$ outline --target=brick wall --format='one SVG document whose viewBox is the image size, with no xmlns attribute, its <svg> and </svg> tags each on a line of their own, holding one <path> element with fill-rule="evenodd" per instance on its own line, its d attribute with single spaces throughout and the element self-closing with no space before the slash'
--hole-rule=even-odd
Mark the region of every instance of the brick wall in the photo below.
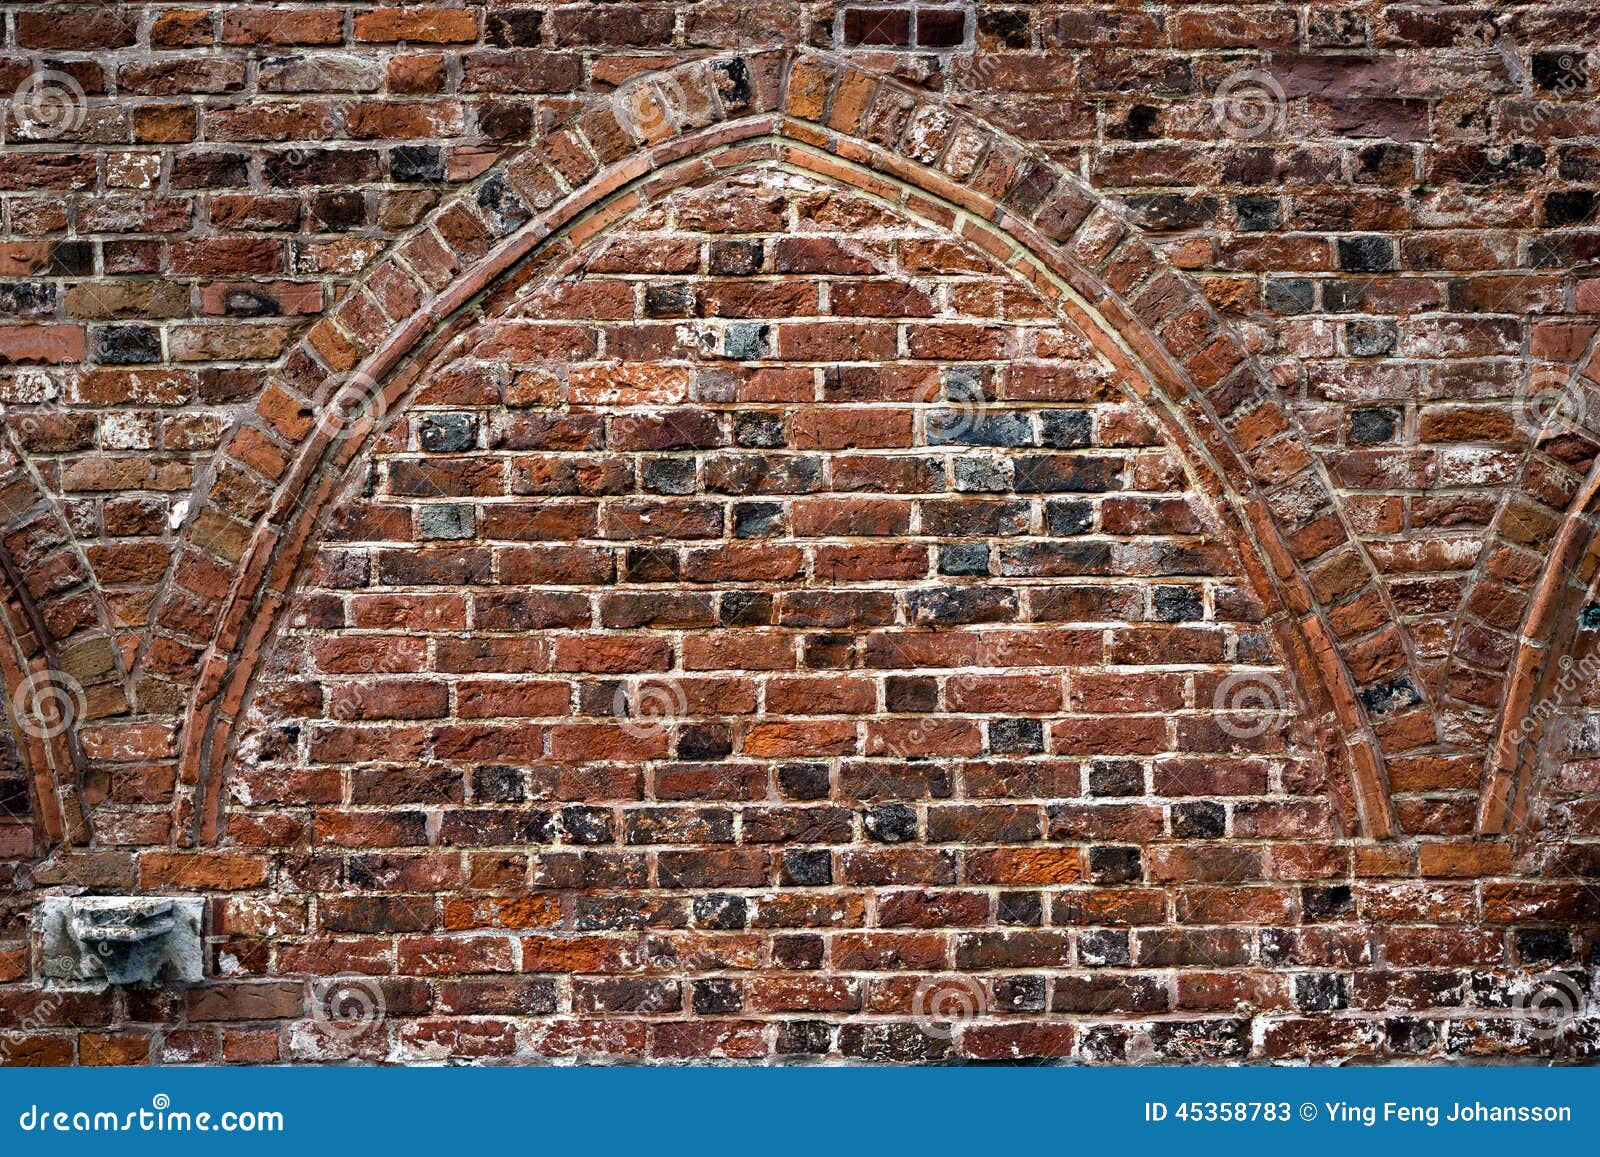
<svg viewBox="0 0 1600 1157">
<path fill-rule="evenodd" d="M 1593 364 L 1594 13 L 1578 6 L 1111 7 L 705 3 L 653 6 L 8 7 L 0 334 L 9 737 L 0 774 L 0 1054 L 12 1062 L 717 1058 L 1182 1060 L 1588 1056 L 1600 742 L 1593 648 L 1599 370 Z M 208 981 L 133 991 L 46 983 L 29 921 L 41 895 L 83 892 L 205 895 Z"/>
</svg>

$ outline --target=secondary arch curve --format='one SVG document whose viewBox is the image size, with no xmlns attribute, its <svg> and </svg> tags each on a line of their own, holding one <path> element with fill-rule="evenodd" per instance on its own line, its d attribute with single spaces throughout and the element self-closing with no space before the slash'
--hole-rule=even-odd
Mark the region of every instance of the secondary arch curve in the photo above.
<svg viewBox="0 0 1600 1157">
<path fill-rule="evenodd" d="M 37 838 L 35 851 L 83 845 L 93 840 L 92 812 L 109 797 L 109 779 L 86 749 L 101 723 L 129 712 L 125 661 L 113 619 L 59 504 L 50 497 L 20 447 L 12 418 L 8 416 L 0 459 L 0 665 L 5 701 L 3 709 L 20 766 L 26 772 Z"/>
<path fill-rule="evenodd" d="M 1600 569 L 1600 339 L 1596 339 L 1571 369 L 1546 378 L 1545 395 L 1556 399 L 1534 433 L 1523 477 L 1495 525 L 1499 541 L 1524 542 L 1528 527 L 1553 529 L 1548 550 L 1523 602 L 1501 597 L 1483 599 L 1480 612 L 1485 618 L 1509 606 L 1517 614 L 1497 624 L 1507 631 L 1504 689 L 1496 704 L 1494 738 L 1486 754 L 1477 825 L 1481 835 L 1516 833 L 1528 822 L 1532 775 L 1539 757 L 1544 720 L 1570 677 L 1560 660 L 1569 657 L 1580 629 L 1580 615 Z M 1560 499 L 1569 495 L 1564 510 L 1553 509 Z"/>
<path fill-rule="evenodd" d="M 1298 695 L 1347 762 L 1349 824 L 1378 839 L 1393 834 L 1383 756 L 1434 741 L 1431 721 L 1410 656 L 1385 625 L 1385 595 L 1297 426 L 1240 344 L 1193 288 L 1163 263 L 1115 211 L 1048 162 L 938 100 L 819 53 L 776 52 L 698 62 L 635 82 L 535 146 L 503 162 L 471 190 L 444 204 L 310 332 L 223 453 L 212 489 L 190 517 L 174 583 L 162 602 L 139 675 L 171 682 L 186 693 L 175 805 L 178 823 L 203 844 L 217 840 L 221 775 L 256 663 L 341 476 L 433 357 L 474 322 L 477 302 L 531 274 L 533 255 L 574 251 L 637 208 L 697 175 L 752 163 L 784 162 L 876 192 L 992 253 L 1057 303 L 1171 429 L 1198 487 L 1233 523 L 1250 578 L 1272 610 L 1271 621 L 1299 679 Z M 148 660 L 159 645 L 189 656 L 162 669 Z M 266 497 L 230 481 L 241 472 L 271 483 Z"/>
</svg>

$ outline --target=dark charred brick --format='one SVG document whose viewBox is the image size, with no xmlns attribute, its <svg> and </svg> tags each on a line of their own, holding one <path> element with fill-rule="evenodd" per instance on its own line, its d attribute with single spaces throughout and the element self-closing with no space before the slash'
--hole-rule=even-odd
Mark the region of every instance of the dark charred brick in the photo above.
<svg viewBox="0 0 1600 1157">
<path fill-rule="evenodd" d="M 1118 797 L 1145 794 L 1145 781 L 1143 769 L 1138 763 L 1124 760 L 1095 760 L 1090 764 L 1088 779 L 1090 792 L 1097 796 Z"/>
<path fill-rule="evenodd" d="M 694 293 L 686 283 L 654 283 L 645 287 L 644 306 L 645 316 L 653 318 L 684 318 L 692 315 L 694 308 Z"/>
<path fill-rule="evenodd" d="M 1574 951 L 1571 933 L 1565 929 L 1551 928 L 1520 928 L 1515 931 L 1515 940 L 1517 955 L 1520 961 L 1532 964 L 1568 964 L 1574 959 Z"/>
<path fill-rule="evenodd" d="M 1125 931 L 1106 929 L 1085 929 L 1078 934 L 1077 946 L 1080 962 L 1088 967 L 1125 967 L 1131 963 L 1131 947 L 1129 934 Z"/>
<path fill-rule="evenodd" d="M 600 845 L 614 842 L 613 814 L 609 808 L 585 806 L 572 806 L 561 809 L 560 821 L 563 838 L 569 843 L 581 845 Z"/>
<path fill-rule="evenodd" d="M 736 414 L 734 432 L 736 445 L 748 448 L 782 448 L 786 442 L 785 422 L 782 415 L 777 413 L 745 412 Z"/>
<path fill-rule="evenodd" d="M 734 534 L 736 538 L 749 539 L 778 537 L 784 533 L 787 527 L 786 511 L 782 503 L 768 502 L 735 503 L 732 509 Z"/>
<path fill-rule="evenodd" d="M 1376 718 L 1407 708 L 1420 701 L 1421 695 L 1408 678 L 1403 676 L 1362 689 L 1360 697 L 1368 712 Z"/>
<path fill-rule="evenodd" d="M 1347 348 L 1354 357 L 1380 357 L 1392 354 L 1398 343 L 1398 329 L 1394 322 L 1385 320 L 1354 320 L 1346 323 L 1345 330 Z"/>
<path fill-rule="evenodd" d="M 831 854 L 824 850 L 804 850 L 784 853 L 780 867 L 780 883 L 786 886 L 799 887 L 822 887 L 833 883 Z"/>
<path fill-rule="evenodd" d="M 781 1055 L 824 1055 L 830 1051 L 832 1040 L 832 1027 L 827 1021 L 809 1020 L 785 1020 L 780 1022 L 775 1050 Z"/>
<path fill-rule="evenodd" d="M 676 552 L 668 549 L 641 547 L 629 547 L 626 552 L 624 564 L 624 577 L 628 582 L 645 583 L 665 583 L 678 581 L 680 559 Z"/>
<path fill-rule="evenodd" d="M 1035 719 L 992 720 L 988 725 L 988 749 L 997 754 L 1036 754 L 1044 751 L 1044 735 L 1042 721 Z"/>
<path fill-rule="evenodd" d="M 720 594 L 718 622 L 725 626 L 746 626 L 770 624 L 773 620 L 773 602 L 771 593 L 762 591 L 728 591 Z"/>
<path fill-rule="evenodd" d="M 724 353 L 726 357 L 739 361 L 759 360 L 767 355 L 769 344 L 769 327 L 763 324 L 739 322 L 728 324 L 724 336 Z"/>
<path fill-rule="evenodd" d="M 1172 834 L 1178 838 L 1216 839 L 1225 835 L 1227 810 L 1224 804 L 1208 800 L 1202 800 L 1173 805 L 1171 809 Z"/>
<path fill-rule="evenodd" d="M 723 1015 L 741 1012 L 743 1008 L 743 992 L 738 982 L 730 979 L 710 978 L 692 981 L 692 1010 L 699 1015 Z"/>
<path fill-rule="evenodd" d="M 1137 847 L 1113 846 L 1094 846 L 1089 849 L 1089 873 L 1091 881 L 1101 884 L 1121 884 L 1140 880 L 1144 874 L 1141 852 Z"/>
<path fill-rule="evenodd" d="M 533 8 L 514 8 L 486 13 L 485 22 L 485 39 L 490 44 L 506 47 L 538 46 L 541 42 L 543 12 Z"/>
<path fill-rule="evenodd" d="M 1355 905 L 1352 890 L 1349 885 L 1305 886 L 1300 890 L 1302 911 L 1307 921 L 1331 921 L 1347 918 L 1355 912 Z"/>
<path fill-rule="evenodd" d="M 873 1063 L 912 1064 L 937 1062 L 949 1056 L 953 1045 L 942 1033 L 936 1036 L 926 1033 L 916 1023 L 879 1022 L 875 1023 L 848 1023 L 840 1027 L 838 1035 L 839 1052 L 847 1057 Z"/>
<path fill-rule="evenodd" d="M 849 635 L 824 634 L 806 636 L 803 645 L 803 664 L 810 669 L 819 670 L 848 668 L 854 665 L 855 653 L 855 639 Z"/>
<path fill-rule="evenodd" d="M 779 766 L 777 770 L 778 785 L 783 794 L 791 799 L 804 801 L 828 798 L 831 791 L 830 774 L 828 765 L 820 763 L 787 763 Z"/>
<path fill-rule="evenodd" d="M 1532 73 L 1535 84 L 1544 91 L 1565 95 L 1587 90 L 1588 84 L 1588 74 L 1585 53 L 1567 50 L 1563 51 L 1535 51 L 1532 56 Z"/>
<path fill-rule="evenodd" d="M 320 232 L 344 232 L 361 227 L 367 223 L 366 198 L 360 193 L 352 191 L 335 191 L 316 194 L 307 199 L 308 217 L 313 228 Z"/>
<path fill-rule="evenodd" d="M 475 769 L 472 774 L 473 796 L 476 801 L 482 803 L 505 803 L 522 802 L 525 797 L 524 775 L 520 769 L 503 765 L 485 765 Z"/>
<path fill-rule="evenodd" d="M 693 913 L 696 926 L 707 930 L 732 931 L 743 929 L 748 921 L 748 905 L 744 897 L 726 893 L 712 893 L 694 897 Z"/>
<path fill-rule="evenodd" d="M 643 489 L 653 493 L 683 495 L 693 494 L 696 489 L 696 461 L 692 458 L 660 457 L 646 460 L 643 465 L 640 479 Z"/>
<path fill-rule="evenodd" d="M 1041 445 L 1061 449 L 1074 449 L 1089 446 L 1093 441 L 1093 413 L 1086 409 L 1044 411 L 1040 416 Z"/>
<path fill-rule="evenodd" d="M 1155 588 L 1152 597 L 1152 602 L 1155 620 L 1159 622 L 1179 622 L 1201 620 L 1205 617 L 1201 593 L 1195 588 L 1184 586 L 1161 586 Z"/>
<path fill-rule="evenodd" d="M 55 242 L 50 248 L 48 272 L 52 275 L 63 276 L 93 276 L 96 248 L 94 242 L 78 241 Z"/>
<path fill-rule="evenodd" d="M 764 258 L 762 241 L 758 239 L 731 239 L 712 241 L 709 253 L 709 270 L 715 276 L 746 276 L 755 274 L 761 270 Z"/>
<path fill-rule="evenodd" d="M 989 574 L 989 547 L 983 543 L 962 543 L 940 548 L 938 568 L 940 574 L 955 576 L 980 576 Z"/>
<path fill-rule="evenodd" d="M 435 453 L 453 453 L 473 449 L 477 444 L 477 426 L 475 418 L 471 414 L 453 413 L 436 413 L 425 416 L 419 424 L 418 430 L 420 443 L 424 450 Z"/>
<path fill-rule="evenodd" d="M 1597 199 L 1594 190 L 1565 190 L 1546 194 L 1544 201 L 1544 225 L 1548 228 L 1556 228 L 1588 225 L 1594 221 Z"/>
<path fill-rule="evenodd" d="M 93 331 L 95 361 L 109 365 L 129 365 L 159 362 L 162 358 L 162 345 L 159 331 L 153 327 L 138 325 L 100 326 Z"/>
<path fill-rule="evenodd" d="M 1322 1012 L 1343 1009 L 1349 1006 L 1346 979 L 1337 973 L 1311 973 L 1298 975 L 1294 979 L 1295 997 L 1298 1007 L 1307 1012 Z"/>
<path fill-rule="evenodd" d="M 992 983 L 993 1007 L 1000 1011 L 1011 1012 L 1043 1012 L 1047 1007 L 1046 979 L 1041 976 L 1029 976 L 1020 975 L 998 978 Z"/>
<path fill-rule="evenodd" d="M 1384 1035 L 1386 1046 L 1393 1053 L 1403 1056 L 1416 1056 L 1428 1053 L 1434 1049 L 1438 1041 L 1439 1027 L 1433 1022 L 1411 1017 L 1396 1017 L 1384 1023 Z"/>
<path fill-rule="evenodd" d="M 1264 307 L 1270 311 L 1280 314 L 1298 314 L 1312 312 L 1316 306 L 1317 283 L 1309 279 L 1285 277 L 1273 277 L 1266 281 L 1264 292 Z"/>
<path fill-rule="evenodd" d="M 1390 442 L 1395 439 L 1401 415 L 1397 409 L 1389 407 L 1374 407 L 1354 410 L 1351 416 L 1350 439 L 1353 443 L 1368 445 Z"/>
<path fill-rule="evenodd" d="M 1338 239 L 1336 244 L 1339 267 L 1343 270 L 1353 272 L 1384 272 L 1395 268 L 1396 254 L 1394 242 L 1390 238 L 1372 235 L 1362 235 Z"/>
<path fill-rule="evenodd" d="M 401 183 L 429 183 L 442 181 L 445 176 L 443 152 L 439 147 L 430 145 L 401 145 L 390 150 L 389 169 L 391 180 Z"/>
<path fill-rule="evenodd" d="M 488 220 L 502 233 L 510 232 L 529 220 L 533 214 L 531 209 L 501 173 L 495 173 L 480 185 L 476 195 L 476 201 Z"/>
<path fill-rule="evenodd" d="M 870 838 L 881 843 L 903 843 L 917 838 L 918 818 L 915 810 L 902 804 L 885 804 L 867 808 L 863 814 L 864 828 Z"/>
<path fill-rule="evenodd" d="M 732 729 L 725 723 L 695 723 L 684 725 L 679 731 L 676 747 L 678 758 L 689 760 L 720 760 L 730 755 L 733 749 Z"/>
<path fill-rule="evenodd" d="M 1249 195 L 1233 198 L 1231 203 L 1235 220 L 1240 230 L 1256 232 L 1272 230 L 1280 225 L 1280 206 L 1277 198 L 1258 195 Z"/>
</svg>

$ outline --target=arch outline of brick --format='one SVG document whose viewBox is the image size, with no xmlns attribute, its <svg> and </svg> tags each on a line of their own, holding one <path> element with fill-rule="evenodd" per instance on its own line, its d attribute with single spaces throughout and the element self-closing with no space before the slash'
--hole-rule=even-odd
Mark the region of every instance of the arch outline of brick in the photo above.
<svg viewBox="0 0 1600 1157">
<path fill-rule="evenodd" d="M 92 805 L 105 791 L 85 754 L 83 725 L 124 713 L 129 707 L 126 664 L 115 635 L 114 620 L 58 502 L 50 496 L 19 446 L 17 431 L 7 420 L 3 453 L 9 468 L 0 475 L 0 628 L 0 678 L 5 696 L 4 713 L 30 785 L 38 845 L 48 850 L 87 845 L 93 838 Z"/>
<path fill-rule="evenodd" d="M 1493 739 L 1486 753 L 1477 822 L 1479 836 L 1516 834 L 1525 827 L 1544 714 L 1540 705 L 1552 704 L 1564 671 L 1560 664 L 1573 646 L 1582 605 L 1600 570 L 1600 414 L 1591 412 L 1600 396 L 1600 337 L 1595 337 L 1569 373 L 1563 390 L 1582 403 L 1576 417 L 1551 414 L 1531 441 L 1528 457 L 1531 463 L 1540 449 L 1565 466 L 1574 495 L 1563 511 L 1551 510 L 1549 502 L 1538 502 L 1542 514 L 1557 526 L 1516 628 Z M 1508 495 L 1485 551 L 1497 540 L 1512 539 L 1517 516 L 1511 505 L 1520 495 L 1529 499 L 1526 467 L 1517 487 Z M 1549 455 L 1550 448 L 1561 441 L 1569 444 L 1568 455 L 1579 455 L 1588 468 L 1580 475 L 1561 454 Z"/>
<path fill-rule="evenodd" d="M 1046 159 L 941 100 L 817 51 L 776 50 L 700 60 L 632 81 L 445 202 L 372 268 L 291 352 L 255 411 L 219 454 L 209 493 L 195 501 L 135 679 L 174 674 L 189 703 L 180 725 L 174 819 L 180 842 L 216 843 L 225 763 L 254 670 L 319 520 L 377 425 L 362 399 L 379 398 L 385 414 L 407 393 L 430 356 L 460 335 L 472 304 L 553 237 L 576 249 L 680 178 L 673 166 L 729 168 L 765 142 L 831 178 L 904 187 L 910 208 L 948 219 L 961 236 L 1027 276 L 1079 323 L 1169 428 L 1204 493 L 1231 517 L 1249 578 L 1267 598 L 1302 701 L 1348 770 L 1347 822 L 1374 839 L 1396 834 L 1384 768 L 1385 756 L 1435 742 L 1425 689 L 1372 563 L 1342 517 L 1334 491 L 1293 418 L 1244 347 L 1186 279 L 1169 267 L 1106 201 Z M 191 659 L 162 670 L 154 656 L 198 607 L 212 626 L 205 636 L 179 630 Z M 275 485 L 269 499 L 251 504 L 216 479 L 227 469 L 252 469 Z M 1366 656 L 1359 671 L 1348 665 L 1352 649 Z"/>
</svg>

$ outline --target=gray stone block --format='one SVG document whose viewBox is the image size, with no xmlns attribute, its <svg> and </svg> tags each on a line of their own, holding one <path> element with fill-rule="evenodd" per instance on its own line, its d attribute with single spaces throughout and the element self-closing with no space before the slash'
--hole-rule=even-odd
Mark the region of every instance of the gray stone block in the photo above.
<svg viewBox="0 0 1600 1157">
<path fill-rule="evenodd" d="M 162 982 L 197 983 L 203 979 L 202 900 L 197 898 L 80 896 L 44 898 L 35 919 L 41 942 L 45 979 L 58 982 L 101 982 L 116 985 L 147 985 Z"/>
</svg>

